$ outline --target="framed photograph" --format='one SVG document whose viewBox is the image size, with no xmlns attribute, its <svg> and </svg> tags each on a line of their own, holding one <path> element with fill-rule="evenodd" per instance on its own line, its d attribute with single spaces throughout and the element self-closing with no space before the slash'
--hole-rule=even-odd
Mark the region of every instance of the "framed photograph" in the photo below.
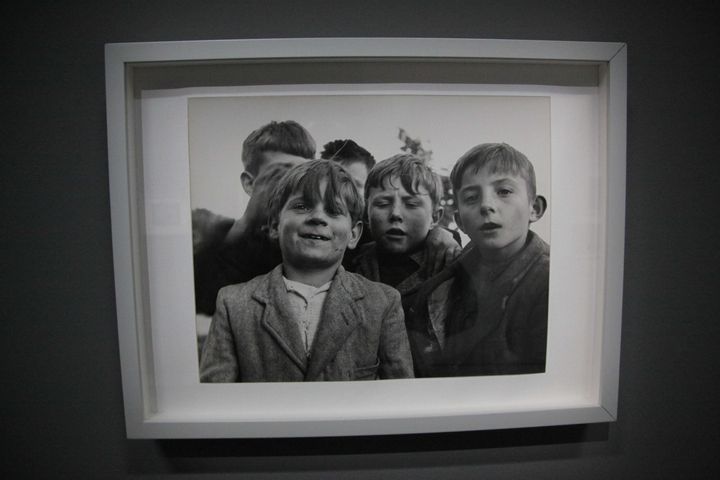
<svg viewBox="0 0 720 480">
<path fill-rule="evenodd" d="M 617 414 L 623 268 L 626 135 L 626 45 L 609 43 L 460 39 L 322 38 L 106 44 L 108 148 L 118 328 L 127 434 L 129 438 L 201 438 L 298 437 L 419 433 L 511 428 L 614 421 Z M 352 139 L 369 151 L 378 161 L 403 152 L 422 157 L 444 180 L 442 225 L 467 245 L 471 240 L 456 223 L 457 204 L 447 177 L 458 159 L 476 144 L 504 143 L 523 153 L 534 165 L 537 191 L 547 202 L 545 213 L 530 229 L 551 246 L 544 370 L 534 373 L 444 376 L 363 381 L 201 383 L 199 358 L 212 318 L 199 304 L 196 288 L 197 211 L 230 223 L 243 216 L 250 198 L 241 187 L 243 141 L 263 124 L 290 121 L 300 123 L 314 139 L 317 157 L 332 141 Z"/>
</svg>

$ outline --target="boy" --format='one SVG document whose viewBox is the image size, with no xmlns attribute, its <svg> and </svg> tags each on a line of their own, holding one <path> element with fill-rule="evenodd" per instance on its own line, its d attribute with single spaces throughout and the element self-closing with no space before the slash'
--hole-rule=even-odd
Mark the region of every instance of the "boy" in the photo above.
<svg viewBox="0 0 720 480">
<path fill-rule="evenodd" d="M 274 163 L 265 167 L 254 181 L 253 191 L 243 216 L 236 220 L 221 217 L 204 209 L 193 211 L 194 277 L 196 312 L 208 316 L 213 316 L 218 290 L 225 285 L 244 282 L 269 271 L 281 262 L 279 248 L 267 238 L 267 207 L 274 188 L 285 173 L 293 166 L 289 163 Z M 196 235 L 205 235 L 197 240 Z M 228 234 L 232 228 L 233 236 Z"/>
<path fill-rule="evenodd" d="M 399 295 L 394 289 L 345 271 L 341 264 L 346 249 L 354 247 L 361 235 L 363 202 L 349 174 L 340 166 L 331 161 L 317 160 L 293 167 L 281 180 L 274 191 L 269 208 L 270 237 L 278 241 L 283 263 L 271 271 L 246 283 L 224 287 L 218 294 L 216 311 L 203 351 L 200 370 L 202 382 L 228 382 L 354 380 L 413 377 L 412 363 Z"/>
<path fill-rule="evenodd" d="M 368 176 L 369 171 L 375 166 L 376 161 L 372 154 L 351 139 L 338 139 L 325 144 L 321 153 L 321 158 L 337 161 L 350 173 L 359 191 L 364 193 L 364 186 Z"/>
<path fill-rule="evenodd" d="M 371 170 L 366 183 L 365 195 L 368 221 L 373 242 L 363 246 L 353 261 L 352 270 L 371 280 L 382 282 L 395 288 L 401 293 L 403 306 L 409 306 L 421 283 L 427 279 L 425 264 L 428 234 L 435 227 L 442 216 L 443 209 L 440 205 L 443 189 L 441 179 L 419 158 L 411 154 L 399 154 L 382 161 Z"/>
<path fill-rule="evenodd" d="M 542 217 L 546 208 L 545 199 L 536 194 L 534 169 L 527 157 L 507 144 L 489 143 L 474 147 L 459 159 L 450 174 L 457 205 L 456 222 L 472 241 L 455 264 L 423 285 L 414 305 L 409 311 L 408 330 L 414 353 L 422 352 L 415 360 L 417 376 L 446 376 L 535 373 L 545 371 L 549 270 L 549 246 L 528 226 Z"/>
<path fill-rule="evenodd" d="M 348 139 L 339 139 L 325 144 L 320 158 L 333 160 L 340 163 L 350 174 L 361 194 L 365 192 L 365 186 L 369 173 L 377 163 L 372 154 L 352 140 Z M 426 254 L 423 264 L 427 265 L 425 273 L 429 275 L 439 272 L 446 264 L 451 262 L 460 252 L 460 238 L 439 225 L 431 231 L 428 238 Z M 346 252 L 343 266 L 352 270 L 355 263 L 355 256 L 361 251 L 360 247 Z M 373 240 L 369 227 L 364 229 L 358 246 L 362 247 Z"/>
<path fill-rule="evenodd" d="M 306 129 L 294 121 L 277 122 L 273 121 L 253 131 L 243 142 L 242 159 L 244 170 L 241 175 L 241 186 L 250 197 L 246 212 L 237 220 L 217 215 L 205 209 L 196 209 L 192 211 L 193 250 L 196 312 L 205 315 L 212 315 L 215 308 L 215 300 L 220 287 L 231 284 L 246 281 L 270 270 L 279 263 L 280 257 L 257 227 L 267 223 L 266 210 L 267 191 L 272 190 L 280 175 L 291 165 L 303 163 L 315 155 L 315 142 Z M 268 167 L 283 163 L 260 182 L 259 178 Z"/>
</svg>

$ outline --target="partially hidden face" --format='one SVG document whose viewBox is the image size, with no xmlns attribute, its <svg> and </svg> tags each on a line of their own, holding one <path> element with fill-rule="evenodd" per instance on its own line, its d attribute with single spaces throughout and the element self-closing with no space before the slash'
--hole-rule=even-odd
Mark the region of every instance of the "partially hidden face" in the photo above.
<svg viewBox="0 0 720 480">
<path fill-rule="evenodd" d="M 262 175 L 265 169 L 271 165 L 282 163 L 288 164 L 294 166 L 308 161 L 308 159 L 298 156 L 277 151 L 267 151 L 262 153 L 263 160 L 258 166 L 258 172 L 254 175 L 247 171 L 243 171 L 241 174 L 241 183 L 243 188 L 247 195 L 253 196 L 254 194 L 256 180 Z"/>
<path fill-rule="evenodd" d="M 327 181 L 322 181 L 319 186 L 321 200 L 314 205 L 302 196 L 302 192 L 293 192 L 283 206 L 280 212 L 278 222 L 270 228 L 270 236 L 278 240 L 284 262 L 298 269 L 310 269 L 314 270 L 337 267 L 341 262 L 346 249 L 355 247 L 362 232 L 362 222 L 353 223 L 347 210 L 334 211 L 323 202 Z"/>
<path fill-rule="evenodd" d="M 368 169 L 365 163 L 361 161 L 352 161 L 350 162 L 343 162 L 342 165 L 345 170 L 349 173 L 352 178 L 355 185 L 362 196 L 364 192 L 365 185 L 368 175 Z"/>
<path fill-rule="evenodd" d="M 384 183 L 382 188 L 376 187 L 369 190 L 367 199 L 368 217 L 371 234 L 380 249 L 390 253 L 402 253 L 411 252 L 418 248 L 424 241 L 428 233 L 436 224 L 442 213 L 441 209 L 434 209 L 428 190 L 423 186 L 418 186 L 417 193 L 408 192 L 402 185 L 399 178 L 395 176 Z"/>
<path fill-rule="evenodd" d="M 490 260 L 502 260 L 510 257 L 521 250 L 525 243 L 530 223 L 535 221 L 543 214 L 535 199 L 530 199 L 525 179 L 512 173 L 494 172 L 487 165 L 477 171 L 470 167 L 463 173 L 461 187 L 457 195 L 457 205 L 456 220 L 459 226 L 479 248 L 483 257 Z"/>
</svg>

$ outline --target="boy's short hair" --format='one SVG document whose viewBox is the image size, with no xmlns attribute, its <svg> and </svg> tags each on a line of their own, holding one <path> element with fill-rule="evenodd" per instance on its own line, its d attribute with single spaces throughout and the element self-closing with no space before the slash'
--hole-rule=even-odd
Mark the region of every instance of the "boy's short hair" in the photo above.
<svg viewBox="0 0 720 480">
<path fill-rule="evenodd" d="M 412 154 L 397 154 L 378 163 L 369 173 L 365 186 L 365 199 L 367 200 L 371 188 L 385 188 L 393 176 L 397 176 L 400 180 L 402 187 L 408 192 L 415 195 L 419 193 L 418 189 L 421 185 L 428 191 L 433 207 L 437 207 L 440 203 L 444 190 L 441 177 L 437 174 L 426 164 L 424 160 Z"/>
<path fill-rule="evenodd" d="M 245 170 L 253 175 L 257 174 L 264 160 L 263 153 L 271 151 L 279 152 L 310 159 L 315 157 L 316 145 L 314 140 L 307 130 L 295 121 L 289 120 L 279 122 L 273 121 L 255 130 L 244 140 L 242 148 L 242 161 Z"/>
<path fill-rule="evenodd" d="M 327 184 L 323 201 L 330 211 L 349 215 L 353 224 L 361 220 L 364 208 L 364 202 L 354 183 L 352 178 L 343 167 L 333 161 L 321 159 L 308 162 L 294 166 L 280 179 L 273 192 L 269 206 L 269 220 L 270 226 L 278 222 L 281 210 L 291 195 L 296 192 L 301 192 L 304 199 L 314 205 L 320 200 L 320 183 L 326 179 Z"/>
<path fill-rule="evenodd" d="M 369 172 L 375 165 L 376 161 L 372 154 L 351 139 L 339 139 L 326 143 L 320 157 L 323 159 L 334 160 L 344 164 L 359 162 L 363 163 Z"/>
<path fill-rule="evenodd" d="M 462 186 L 462 178 L 466 170 L 471 167 L 477 172 L 487 165 L 492 173 L 509 173 L 523 178 L 526 182 L 530 202 L 536 198 L 536 180 L 534 168 L 532 164 L 525 155 L 506 143 L 483 143 L 472 148 L 458 159 L 450 174 L 450 179 L 456 197 Z"/>
</svg>

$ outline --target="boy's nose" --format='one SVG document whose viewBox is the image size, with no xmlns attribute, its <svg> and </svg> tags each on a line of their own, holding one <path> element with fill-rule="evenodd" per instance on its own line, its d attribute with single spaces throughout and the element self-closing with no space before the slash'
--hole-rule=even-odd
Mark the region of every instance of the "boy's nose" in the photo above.
<svg viewBox="0 0 720 480">
<path fill-rule="evenodd" d="M 402 212 L 400 208 L 397 204 L 394 204 L 390 212 L 390 220 L 393 221 L 402 221 Z"/>
<path fill-rule="evenodd" d="M 327 225 L 327 215 L 323 209 L 315 208 L 310 214 L 308 218 L 308 222 L 315 225 Z"/>
<path fill-rule="evenodd" d="M 489 198 L 484 198 L 482 202 L 480 208 L 482 216 L 483 215 L 487 215 L 496 211 L 495 206 L 495 204 L 493 200 Z"/>
</svg>

